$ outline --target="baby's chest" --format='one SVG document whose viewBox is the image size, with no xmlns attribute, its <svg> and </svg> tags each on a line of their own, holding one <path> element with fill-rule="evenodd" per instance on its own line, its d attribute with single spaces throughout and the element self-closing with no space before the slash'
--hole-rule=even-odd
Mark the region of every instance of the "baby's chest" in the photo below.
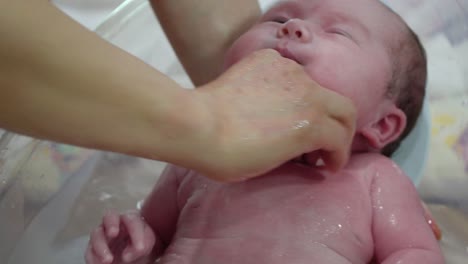
<svg viewBox="0 0 468 264">
<path fill-rule="evenodd" d="M 370 200 L 365 185 L 352 179 L 334 180 L 308 178 L 303 175 L 287 173 L 283 175 L 278 172 L 249 182 L 230 184 L 223 184 L 201 181 L 195 182 L 192 191 L 185 201 L 181 213 L 182 221 L 186 220 L 188 224 L 215 235 L 229 235 L 242 233 L 246 235 L 261 234 L 271 234 L 273 229 L 276 236 L 289 236 L 293 235 L 299 238 L 312 236 L 318 240 L 367 233 L 370 225 Z"/>
<path fill-rule="evenodd" d="M 370 200 L 365 185 L 350 178 L 338 181 L 330 181 L 305 177 L 299 173 L 284 173 L 278 172 L 249 182 L 230 184 L 223 184 L 207 181 L 202 177 L 190 182 L 189 186 L 185 186 L 187 194 L 181 208 L 176 237 L 196 237 L 208 241 L 228 241 L 245 244 L 247 248 L 261 245 L 268 253 L 273 247 L 296 256 L 309 254 L 318 255 L 324 250 L 336 253 L 336 256 L 346 256 L 350 259 L 361 260 L 371 256 L 373 248 L 371 230 Z"/>
</svg>

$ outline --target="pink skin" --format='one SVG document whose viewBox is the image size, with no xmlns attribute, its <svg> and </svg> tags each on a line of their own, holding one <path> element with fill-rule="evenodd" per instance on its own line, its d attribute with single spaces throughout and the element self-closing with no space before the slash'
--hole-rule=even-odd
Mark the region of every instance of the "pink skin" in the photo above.
<svg viewBox="0 0 468 264">
<path fill-rule="evenodd" d="M 291 0 L 279 4 L 264 15 L 258 23 L 236 41 L 226 55 L 224 68 L 229 67 L 254 51 L 262 49 L 275 49 L 284 57 L 292 59 L 301 64 L 309 75 L 320 84 L 351 99 L 356 105 L 358 111 L 357 130 L 354 151 L 364 151 L 379 150 L 399 136 L 406 125 L 406 118 L 403 112 L 396 107 L 393 101 L 385 98 L 384 94 L 391 77 L 391 62 L 388 50 L 389 44 L 401 35 L 402 30 L 400 24 L 394 21 L 395 17 L 374 0 L 361 0 L 357 1 L 341 0 L 326 1 L 314 0 Z"/>
<path fill-rule="evenodd" d="M 134 211 L 120 215 L 113 212 L 108 212 L 103 219 L 102 225 L 95 229 L 91 235 L 89 244 L 85 254 L 86 263 L 91 264 L 129 263 L 136 263 L 142 259 L 150 255 L 156 243 L 155 235 L 152 230 L 142 218 L 139 212 Z"/>
<path fill-rule="evenodd" d="M 440 264 L 444 262 L 438 244 L 425 218 L 425 212 L 415 189 L 407 176 L 390 160 L 378 154 L 360 154 L 354 153 L 345 169 L 335 173 L 322 171 L 293 162 L 288 163 L 258 178 L 243 182 L 226 184 L 212 181 L 194 171 L 172 166 L 166 169 L 146 201 L 141 213 L 152 231 L 145 231 L 156 236 L 155 244 L 139 235 L 139 241 L 130 233 L 123 236 L 121 240 L 130 239 L 133 245 L 143 242 L 143 248 L 153 247 L 154 257 L 146 259 L 148 264 L 160 257 L 159 263 L 247 264 L 304 263 L 346 264 L 353 263 L 413 263 Z M 400 134 L 405 124 L 405 118 L 392 101 L 384 98 L 385 85 L 390 77 L 390 60 L 384 48 L 401 30 L 388 13 L 375 0 L 296 0 L 274 8 L 264 16 L 262 20 L 235 43 L 226 57 L 226 67 L 258 49 L 272 48 L 303 65 L 312 78 L 324 86 L 351 98 L 358 108 L 358 128 L 355 144 L 355 152 L 379 149 Z M 106 222 L 117 222 L 104 219 L 104 230 L 99 230 L 92 236 L 87 255 L 105 258 L 109 249 L 103 234 L 111 231 Z M 348 21 L 353 18 L 365 26 L 364 31 Z M 138 227 L 144 225 L 138 217 Z M 271 22 L 277 20 L 285 23 Z"/>
<path fill-rule="evenodd" d="M 172 166 L 168 167 L 147 199 L 141 213 L 161 242 L 159 251 L 165 253 L 156 255 L 148 262 L 131 262 L 136 263 L 150 263 L 157 257 L 161 258 L 159 263 L 201 263 L 208 264 L 227 263 L 268 264 L 283 263 L 327 263 L 332 264 L 369 263 L 374 257 L 377 263 L 413 263 L 442 264 L 443 259 L 435 237 L 425 218 L 425 213 L 415 189 L 407 176 L 402 173 L 392 161 L 378 154 L 354 154 L 346 168 L 335 174 L 318 170 L 291 162 L 259 178 L 240 183 L 225 184 L 212 181 L 195 172 Z M 104 247 L 91 242 L 91 250 L 98 251 Z M 153 245 L 145 242 L 145 248 Z"/>
</svg>

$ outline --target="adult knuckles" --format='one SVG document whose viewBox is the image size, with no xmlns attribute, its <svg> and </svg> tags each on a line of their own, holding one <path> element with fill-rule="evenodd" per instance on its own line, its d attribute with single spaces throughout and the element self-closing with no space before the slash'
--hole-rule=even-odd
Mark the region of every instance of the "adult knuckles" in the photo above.
<svg viewBox="0 0 468 264">
<path fill-rule="evenodd" d="M 328 100 L 333 100 L 333 103 L 329 102 L 327 105 L 334 108 L 328 109 L 329 113 L 327 113 L 330 117 L 334 119 L 349 129 L 354 128 L 357 114 L 357 110 L 352 100 L 346 97 L 327 90 L 323 92 L 329 93 L 329 96 L 325 96 Z"/>
<path fill-rule="evenodd" d="M 348 127 L 354 129 L 355 124 L 357 115 L 357 110 L 354 104 L 350 99 L 346 98 L 344 98 L 342 106 L 343 106 L 341 115 L 342 117 L 340 121 L 346 125 Z"/>
<path fill-rule="evenodd" d="M 308 126 L 303 129 L 296 129 L 300 133 L 296 137 L 297 144 L 301 145 L 305 145 L 309 148 L 315 148 L 322 143 L 322 140 L 317 140 L 318 136 L 319 138 L 327 128 L 326 128 L 329 121 L 325 118 L 324 111 L 319 108 L 312 107 L 308 115 L 308 119 L 311 125 Z"/>
</svg>

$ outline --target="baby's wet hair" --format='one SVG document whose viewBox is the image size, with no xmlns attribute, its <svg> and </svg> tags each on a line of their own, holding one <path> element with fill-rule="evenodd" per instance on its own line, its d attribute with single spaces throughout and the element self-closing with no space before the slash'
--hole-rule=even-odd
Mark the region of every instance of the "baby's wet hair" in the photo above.
<svg viewBox="0 0 468 264">
<path fill-rule="evenodd" d="M 389 157 L 395 152 L 402 142 L 414 128 L 422 109 L 426 91 L 427 77 L 427 59 L 426 52 L 419 38 L 416 34 L 403 20 L 399 15 L 391 11 L 398 17 L 405 28 L 402 36 L 390 49 L 390 56 L 393 61 L 392 70 L 392 76 L 387 89 L 386 96 L 396 101 L 396 106 L 402 110 L 406 116 L 406 126 L 401 136 L 395 141 L 389 144 L 382 149 L 382 154 Z"/>
</svg>

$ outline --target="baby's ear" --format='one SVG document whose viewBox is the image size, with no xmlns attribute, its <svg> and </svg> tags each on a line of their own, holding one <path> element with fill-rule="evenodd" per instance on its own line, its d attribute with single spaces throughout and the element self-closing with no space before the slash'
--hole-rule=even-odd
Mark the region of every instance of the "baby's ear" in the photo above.
<svg viewBox="0 0 468 264">
<path fill-rule="evenodd" d="M 404 112 L 400 109 L 395 106 L 393 106 L 385 115 L 375 122 L 371 123 L 367 126 L 361 129 L 360 133 L 366 140 L 370 148 L 377 150 L 381 150 L 387 145 L 398 139 L 403 132 L 406 126 L 406 116 Z"/>
</svg>

